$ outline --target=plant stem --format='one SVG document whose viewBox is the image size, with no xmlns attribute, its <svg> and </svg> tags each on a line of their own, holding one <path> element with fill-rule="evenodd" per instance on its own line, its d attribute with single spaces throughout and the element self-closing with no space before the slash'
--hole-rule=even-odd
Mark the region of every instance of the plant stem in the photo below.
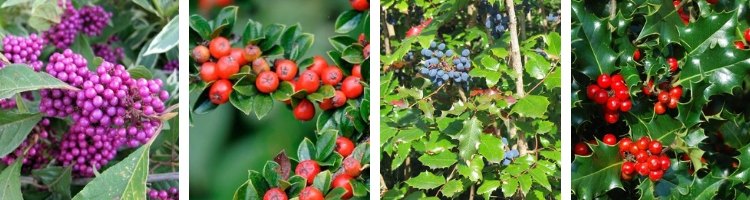
<svg viewBox="0 0 750 200">
<path fill-rule="evenodd" d="M 518 28 L 518 24 L 513 0 L 505 0 L 508 13 L 510 20 L 510 25 L 509 23 L 511 38 L 511 62 L 512 66 L 516 73 L 516 95 L 519 97 L 524 97 L 525 95 L 523 77 L 523 69 L 521 57 L 520 52 L 519 40 L 518 36 L 519 32 Z M 525 136 L 523 132 L 518 132 L 517 128 L 514 125 L 510 127 L 510 133 L 511 137 L 517 134 L 517 145 L 519 152 L 521 156 L 525 155 L 527 151 L 527 145 Z"/>
</svg>

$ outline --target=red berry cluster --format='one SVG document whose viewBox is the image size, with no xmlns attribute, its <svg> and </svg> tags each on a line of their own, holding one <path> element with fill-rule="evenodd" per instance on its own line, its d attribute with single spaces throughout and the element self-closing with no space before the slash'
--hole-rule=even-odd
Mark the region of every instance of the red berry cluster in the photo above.
<svg viewBox="0 0 750 200">
<path fill-rule="evenodd" d="M 690 19 L 689 10 L 688 12 L 685 5 L 684 5 L 680 7 L 681 0 L 674 0 L 673 3 L 674 6 L 677 10 L 678 15 L 679 13 L 680 18 L 685 25 L 689 24 Z"/>
<path fill-rule="evenodd" d="M 735 47 L 738 49 L 743 50 L 748 48 L 748 47 L 746 44 L 745 46 L 745 42 L 750 42 L 750 28 L 749 28 L 744 31 L 743 36 L 744 41 L 735 41 Z"/>
<path fill-rule="evenodd" d="M 628 181 L 632 179 L 635 172 L 643 176 L 648 176 L 651 181 L 659 181 L 662 177 L 665 171 L 670 168 L 671 162 L 669 157 L 664 154 L 661 142 L 655 140 L 651 140 L 648 136 L 642 136 L 638 141 L 633 141 L 629 138 L 623 138 L 619 144 L 619 153 L 625 161 L 621 168 L 621 179 Z"/>
<path fill-rule="evenodd" d="M 610 124 L 614 124 L 619 118 L 619 112 L 628 112 L 632 107 L 632 102 L 629 95 L 628 88 L 620 74 L 616 74 L 611 77 L 606 74 L 601 74 L 597 79 L 597 84 L 590 84 L 587 88 L 587 97 L 596 103 L 604 106 L 604 113 L 605 121 Z"/>
<path fill-rule="evenodd" d="M 677 86 L 673 87 L 667 82 L 660 83 L 658 88 L 654 88 L 652 79 L 647 85 L 643 87 L 643 93 L 647 96 L 652 96 L 653 94 L 657 94 L 656 97 L 657 102 L 654 105 L 654 112 L 660 115 L 665 113 L 667 108 L 672 109 L 676 109 L 679 103 L 679 100 L 683 93 L 683 90 L 681 86 Z"/>
<path fill-rule="evenodd" d="M 353 195 L 353 189 L 350 182 L 351 180 L 360 175 L 362 169 L 360 161 L 350 156 L 354 149 L 354 145 L 352 141 L 344 137 L 339 137 L 336 141 L 336 150 L 341 156 L 345 158 L 343 162 L 343 172 L 335 176 L 331 184 L 331 188 L 343 187 L 347 192 L 341 197 L 344 199 L 350 199 Z M 316 176 L 320 173 L 321 169 L 317 161 L 313 160 L 303 160 L 295 167 L 295 174 L 305 178 L 307 186 L 301 192 L 299 198 L 301 200 L 323 200 L 324 198 L 323 193 L 312 185 Z M 282 188 L 272 188 L 264 193 L 264 200 L 289 199 Z"/>
<path fill-rule="evenodd" d="M 286 81 L 292 84 L 295 92 L 304 90 L 308 94 L 316 93 L 322 84 L 340 87 L 335 92 L 333 97 L 320 102 L 320 108 L 324 110 L 345 106 L 347 99 L 354 99 L 360 97 L 364 90 L 361 80 L 360 64 L 352 67 L 352 75 L 347 78 L 339 67 L 330 65 L 320 56 L 314 56 L 313 64 L 304 71 L 298 72 L 298 66 L 295 61 L 284 59 L 275 60 L 273 67 L 269 65 L 265 58 L 261 57 L 262 52 L 259 47 L 251 44 L 244 48 L 232 48 L 228 40 L 223 37 L 218 37 L 211 40 L 208 48 L 200 45 L 193 49 L 192 56 L 197 63 L 202 64 L 200 68 L 200 77 L 205 83 L 213 82 L 209 92 L 209 98 L 213 104 L 223 104 L 227 102 L 233 90 L 233 85 L 229 78 L 239 72 L 241 66 L 249 64 L 256 75 L 255 85 L 258 91 L 265 94 L 270 94 L 277 90 L 281 81 Z M 306 99 L 302 99 L 293 109 L 295 118 L 302 121 L 311 120 L 315 114 L 315 108 L 313 103 Z"/>
</svg>

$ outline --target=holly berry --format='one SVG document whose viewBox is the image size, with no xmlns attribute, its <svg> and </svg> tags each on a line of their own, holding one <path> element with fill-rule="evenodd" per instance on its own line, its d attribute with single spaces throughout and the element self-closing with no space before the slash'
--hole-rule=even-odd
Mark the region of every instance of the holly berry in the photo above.
<svg viewBox="0 0 750 200">
<path fill-rule="evenodd" d="M 336 141 L 336 146 L 335 150 L 343 157 L 348 157 L 353 151 L 355 147 L 354 143 L 349 139 L 345 137 L 338 137 Z"/>
<path fill-rule="evenodd" d="M 300 176 L 306 179 L 307 185 L 312 184 L 315 178 L 320 171 L 320 167 L 316 161 L 312 160 L 306 160 L 301 162 L 300 162 L 295 169 L 295 174 Z"/>
<path fill-rule="evenodd" d="M 576 155 L 583 156 L 589 155 L 590 153 L 588 146 L 583 142 L 578 142 L 574 147 L 574 152 Z"/>
<path fill-rule="evenodd" d="M 670 71 L 672 72 L 676 72 L 679 68 L 677 59 L 673 57 L 669 57 L 671 58 L 667 58 L 669 59 L 667 60 L 670 67 Z"/>
<path fill-rule="evenodd" d="M 610 133 L 606 134 L 605 134 L 602 141 L 606 144 L 609 145 L 615 145 L 617 143 L 617 139 L 615 135 Z"/>
<path fill-rule="evenodd" d="M 227 56 L 219 59 L 216 69 L 218 77 L 221 79 L 228 79 L 233 75 L 239 72 L 239 64 L 235 59 L 235 58 L 231 56 Z"/>
<path fill-rule="evenodd" d="M 626 137 L 626 138 L 621 139 L 618 146 L 619 147 L 619 151 L 623 152 L 627 151 L 631 150 L 630 149 L 633 145 L 633 143 L 631 139 Z"/>
<path fill-rule="evenodd" d="M 745 40 L 745 41 L 750 42 L 750 28 L 749 28 L 745 30 L 743 35 Z"/>
<path fill-rule="evenodd" d="M 214 81 L 218 79 L 218 77 L 216 69 L 216 64 L 211 62 L 206 62 L 201 65 L 199 74 L 201 79 L 205 82 L 209 82 Z"/>
<path fill-rule="evenodd" d="M 361 71 L 361 66 L 359 64 L 352 66 L 352 76 L 359 77 L 357 78 L 362 78 Z"/>
<path fill-rule="evenodd" d="M 650 170 L 645 162 L 637 162 L 635 166 L 636 168 L 636 170 L 640 175 L 645 176 L 649 175 L 650 171 Z"/>
<path fill-rule="evenodd" d="M 224 79 L 214 82 L 209 91 L 209 98 L 212 103 L 219 105 L 226 103 L 229 99 L 229 97 L 232 92 L 232 83 L 227 80 Z"/>
<path fill-rule="evenodd" d="M 362 12 L 368 10 L 369 8 L 369 4 L 368 0 L 350 0 L 350 3 L 352 7 L 354 10 Z"/>
<path fill-rule="evenodd" d="M 295 80 L 294 79 L 297 74 L 297 65 L 294 61 L 283 59 L 279 59 L 281 60 L 276 60 L 274 66 L 276 69 L 276 73 L 278 76 L 280 80 L 289 81 Z"/>
<path fill-rule="evenodd" d="M 624 100 L 626 101 L 622 101 L 620 107 L 620 111 L 624 112 L 628 112 L 632 107 L 632 101 L 628 100 Z"/>
<path fill-rule="evenodd" d="M 202 63 L 206 62 L 210 59 L 210 55 L 209 50 L 208 48 L 202 45 L 201 45 L 194 47 L 194 48 L 191 54 L 193 59 L 198 63 Z"/>
<path fill-rule="evenodd" d="M 261 49 L 257 46 L 250 44 L 243 49 L 242 50 L 242 54 L 244 58 L 247 62 L 252 62 L 259 58 L 262 54 L 262 53 Z"/>
<path fill-rule="evenodd" d="M 625 181 L 629 181 L 632 180 L 633 176 L 632 174 L 627 174 L 623 172 L 621 172 L 621 179 Z"/>
<path fill-rule="evenodd" d="M 356 177 L 360 175 L 362 169 L 360 162 L 353 157 L 347 157 L 343 162 L 344 173 L 352 177 Z"/>
<path fill-rule="evenodd" d="M 306 70 L 300 76 L 296 83 L 296 88 L 294 89 L 302 90 L 306 91 L 309 94 L 315 93 L 319 88 L 320 84 L 320 80 L 319 77 L 314 71 Z"/>
<path fill-rule="evenodd" d="M 648 84 L 644 86 L 643 85 L 642 92 L 647 96 L 651 96 L 651 90 L 653 87 L 653 80 L 649 80 Z"/>
<path fill-rule="evenodd" d="M 618 99 L 614 97 L 611 97 L 607 100 L 606 107 L 609 111 L 614 111 L 619 110 L 620 105 L 621 105 L 619 100 Z"/>
<path fill-rule="evenodd" d="M 673 109 L 677 108 L 678 104 L 679 104 L 679 100 L 673 98 L 672 97 L 667 105 L 668 108 Z"/>
<path fill-rule="evenodd" d="M 657 97 L 658 102 L 665 104 L 669 103 L 670 97 L 668 92 L 666 91 L 660 91 Z"/>
<path fill-rule="evenodd" d="M 262 93 L 267 93 L 265 94 L 271 93 L 277 90 L 279 84 L 279 80 L 276 74 L 272 72 L 268 71 L 265 71 L 260 73 L 256 79 L 256 88 Z"/>
<path fill-rule="evenodd" d="M 211 40 L 209 44 L 209 50 L 211 55 L 215 58 L 220 58 L 229 55 L 229 54 L 231 50 L 231 45 L 227 39 L 223 37 L 219 36 Z"/>
<path fill-rule="evenodd" d="M 314 116 L 315 112 L 315 108 L 313 104 L 308 100 L 303 98 L 293 110 L 294 115 L 297 120 L 303 121 L 307 121 L 311 120 Z"/>
<path fill-rule="evenodd" d="M 648 154 L 646 151 L 639 151 L 635 154 L 635 158 L 638 163 L 644 163 L 648 162 L 649 155 Z"/>
<path fill-rule="evenodd" d="M 713 5 L 717 4 L 719 0 L 706 0 L 706 2 Z"/>
<path fill-rule="evenodd" d="M 622 166 L 621 167 L 621 171 L 624 173 L 629 175 L 634 173 L 635 171 L 635 164 L 632 162 L 624 162 Z"/>
<path fill-rule="evenodd" d="M 345 93 L 339 90 L 334 91 L 334 95 L 331 99 L 331 100 L 333 107 L 341 107 L 345 105 L 347 100 Z"/>
<path fill-rule="evenodd" d="M 648 166 L 650 170 L 655 171 L 659 170 L 661 168 L 660 161 L 659 157 L 655 156 L 650 156 L 647 161 Z"/>
<path fill-rule="evenodd" d="M 605 89 L 609 88 L 611 84 L 611 80 L 608 74 L 602 74 L 598 76 L 597 82 L 598 86 L 604 89 Z"/>
<path fill-rule="evenodd" d="M 363 92 L 363 87 L 360 82 L 360 78 L 353 76 L 348 76 L 342 83 L 341 89 L 344 93 L 348 99 L 354 99 L 359 97 Z"/>
<path fill-rule="evenodd" d="M 745 48 L 745 44 L 741 41 L 735 41 L 734 43 L 736 48 L 740 50 L 744 50 Z"/>
<path fill-rule="evenodd" d="M 260 74 L 261 72 L 270 71 L 270 67 L 268 63 L 265 59 L 261 58 L 258 58 L 252 62 L 252 69 L 255 74 Z"/>
<path fill-rule="evenodd" d="M 604 89 L 600 89 L 596 94 L 594 98 L 594 102 L 598 104 L 605 104 L 607 102 L 608 98 L 608 93 Z"/>
<path fill-rule="evenodd" d="M 649 177 L 650 180 L 656 182 L 654 181 L 658 181 L 662 178 L 663 174 L 663 171 L 661 170 L 654 170 L 650 172 Z"/>
<path fill-rule="evenodd" d="M 352 197 L 353 195 L 352 189 L 351 182 L 352 177 L 346 174 L 340 174 L 334 178 L 331 185 L 331 189 L 332 189 L 340 187 L 345 189 L 346 193 L 342 196 L 342 199 L 348 199 Z"/>
<path fill-rule="evenodd" d="M 654 112 L 658 115 L 664 114 L 666 112 L 666 108 L 664 106 L 661 102 L 656 102 L 654 106 Z"/>
<path fill-rule="evenodd" d="M 646 150 L 648 149 L 651 142 L 650 138 L 646 136 L 643 136 L 645 137 L 641 137 L 637 142 L 636 140 L 636 146 L 641 150 Z"/>
<path fill-rule="evenodd" d="M 615 111 L 606 111 L 604 115 L 605 121 L 610 124 L 612 124 L 616 123 L 619 119 L 619 113 L 618 113 Z"/>
<path fill-rule="evenodd" d="M 278 188 L 272 188 L 267 191 L 266 192 L 263 198 L 265 200 L 288 200 L 288 198 L 284 191 L 282 189 Z"/>
<path fill-rule="evenodd" d="M 669 157 L 665 156 L 661 156 L 659 161 L 660 163 L 661 168 L 662 170 L 666 170 L 669 169 L 670 165 L 671 165 L 671 161 L 670 161 Z"/>
<path fill-rule="evenodd" d="M 641 59 L 641 53 L 639 49 L 635 49 L 634 54 L 633 52 L 633 57 L 634 61 L 639 62 Z"/>
<path fill-rule="evenodd" d="M 322 78 L 322 82 L 327 85 L 337 85 L 343 78 L 343 74 L 342 70 L 335 66 L 328 66 L 323 72 Z"/>
<path fill-rule="evenodd" d="M 593 84 L 590 85 L 586 87 L 588 88 L 586 89 L 587 93 L 587 97 L 592 100 L 594 100 L 597 95 L 598 91 L 602 89 L 597 85 Z"/>
<path fill-rule="evenodd" d="M 325 198 L 324 197 L 321 191 L 316 188 L 312 186 L 307 186 L 309 187 L 305 187 L 301 192 L 299 198 L 299 200 L 322 200 Z"/>
<path fill-rule="evenodd" d="M 660 154 L 661 154 L 662 150 L 662 144 L 658 141 L 651 141 L 651 142 L 648 147 L 650 153 L 655 155 Z"/>
<path fill-rule="evenodd" d="M 323 57 L 319 56 L 314 56 L 313 59 L 313 64 L 306 69 L 317 73 L 321 77 L 324 71 L 328 66 L 327 62 Z"/>
<path fill-rule="evenodd" d="M 681 86 L 676 86 L 678 87 L 672 87 L 674 88 L 670 89 L 669 94 L 670 97 L 676 99 L 680 99 L 682 95 L 683 91 Z"/>
</svg>

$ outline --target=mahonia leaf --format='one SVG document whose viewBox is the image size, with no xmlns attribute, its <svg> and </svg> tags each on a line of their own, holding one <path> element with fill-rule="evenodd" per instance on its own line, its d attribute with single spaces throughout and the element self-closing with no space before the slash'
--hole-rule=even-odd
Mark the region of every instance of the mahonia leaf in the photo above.
<svg viewBox="0 0 750 200">
<path fill-rule="evenodd" d="M 479 145 L 479 137 L 482 132 L 481 122 L 475 117 L 472 117 L 471 119 L 464 121 L 462 130 L 455 137 L 459 142 L 459 156 L 462 160 L 467 161 L 475 154 Z"/>
</svg>

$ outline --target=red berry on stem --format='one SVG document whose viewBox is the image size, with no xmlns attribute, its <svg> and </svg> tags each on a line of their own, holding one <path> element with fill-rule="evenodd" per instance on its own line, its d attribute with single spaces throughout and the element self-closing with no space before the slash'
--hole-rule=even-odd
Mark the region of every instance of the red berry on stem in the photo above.
<svg viewBox="0 0 750 200">
<path fill-rule="evenodd" d="M 660 160 L 658 156 L 650 156 L 647 161 L 649 169 L 653 171 L 660 170 L 661 166 Z"/>
<path fill-rule="evenodd" d="M 632 174 L 627 174 L 623 172 L 621 172 L 621 179 L 625 181 L 629 181 L 632 180 L 633 176 Z"/>
<path fill-rule="evenodd" d="M 280 80 L 289 81 L 295 80 L 294 79 L 297 74 L 297 69 L 298 71 L 297 64 L 291 60 L 281 59 L 280 60 L 276 60 L 274 66 L 276 70 L 276 72 Z"/>
<path fill-rule="evenodd" d="M 348 99 L 354 99 L 359 97 L 363 92 L 363 87 L 360 82 L 360 78 L 353 76 L 349 76 L 342 82 L 341 91 L 345 94 Z"/>
<path fill-rule="evenodd" d="M 218 79 L 218 77 L 216 69 L 216 64 L 212 62 L 206 62 L 201 65 L 200 72 L 201 81 L 208 82 L 214 81 Z"/>
<path fill-rule="evenodd" d="M 610 111 L 615 111 L 619 110 L 620 105 L 620 101 L 616 98 L 614 97 L 610 97 L 607 101 L 606 105 L 606 109 Z"/>
<path fill-rule="evenodd" d="M 270 71 L 270 67 L 268 63 L 265 59 L 261 58 L 258 58 L 252 62 L 252 69 L 255 74 L 260 74 L 261 72 Z"/>
<path fill-rule="evenodd" d="M 624 100 L 623 102 L 622 100 L 620 107 L 620 111 L 625 112 L 629 112 L 627 111 L 631 110 L 632 106 L 632 101 L 628 100 Z"/>
<path fill-rule="evenodd" d="M 213 39 L 212 39 L 209 44 L 209 50 L 211 55 L 215 58 L 220 58 L 229 55 L 229 54 L 231 50 L 231 45 L 227 39 L 223 37 L 217 37 Z"/>
<path fill-rule="evenodd" d="M 307 92 L 309 94 L 315 93 L 319 88 L 320 84 L 320 80 L 318 75 L 313 71 L 307 70 L 302 73 L 296 83 L 297 87 L 296 89 L 303 90 Z"/>
<path fill-rule="evenodd" d="M 654 170 L 650 172 L 649 177 L 650 180 L 656 182 L 654 181 L 658 181 L 662 178 L 663 174 L 663 171 L 661 170 Z"/>
<path fill-rule="evenodd" d="M 311 120 L 314 116 L 315 112 L 315 108 L 313 104 L 308 100 L 303 98 L 293 110 L 294 115 L 297 120 L 303 121 L 307 121 Z"/>
<path fill-rule="evenodd" d="M 328 66 L 328 64 L 326 60 L 321 56 L 318 55 L 313 57 L 313 63 L 309 68 L 308 66 L 307 70 L 313 71 L 319 75 L 320 76 L 322 76 L 324 71 Z"/>
<path fill-rule="evenodd" d="M 342 70 L 335 66 L 330 66 L 323 71 L 322 80 L 323 83 L 328 85 L 332 85 L 334 86 L 338 84 L 344 78 Z"/>
<path fill-rule="evenodd" d="M 651 94 L 651 90 L 653 87 L 653 80 L 649 80 L 648 84 L 644 86 L 643 85 L 642 92 L 647 96 L 651 96 L 652 92 Z"/>
<path fill-rule="evenodd" d="M 239 72 L 239 65 L 237 61 L 231 56 L 226 56 L 221 58 L 220 58 L 217 64 L 217 74 L 220 79 L 228 79 L 233 75 Z"/>
<path fill-rule="evenodd" d="M 594 100 L 599 90 L 601 90 L 601 89 L 598 85 L 594 84 L 590 84 L 592 85 L 587 86 L 587 96 L 590 100 Z"/>
<path fill-rule="evenodd" d="M 635 171 L 635 164 L 633 162 L 629 162 L 628 161 L 624 162 L 621 168 L 621 171 L 626 174 L 633 174 Z"/>
<path fill-rule="evenodd" d="M 650 138 L 647 136 L 643 136 L 636 142 L 636 146 L 638 146 L 638 148 L 645 151 L 646 149 L 647 151 L 651 142 Z"/>
<path fill-rule="evenodd" d="M 676 72 L 679 68 L 678 62 L 676 58 L 670 57 L 671 58 L 667 58 L 669 59 L 667 60 L 670 67 L 670 71 L 672 72 Z"/>
<path fill-rule="evenodd" d="M 257 46 L 250 44 L 243 49 L 242 50 L 242 54 L 244 59 L 248 62 L 252 62 L 254 61 L 261 56 L 262 52 L 260 48 Z"/>
<path fill-rule="evenodd" d="M 661 91 L 658 95 L 657 98 L 659 103 L 665 104 L 669 103 L 670 98 L 669 93 L 665 91 Z"/>
<path fill-rule="evenodd" d="M 585 156 L 590 154 L 589 147 L 583 142 L 578 142 L 574 147 L 574 153 L 577 155 L 581 156 Z"/>
<path fill-rule="evenodd" d="M 324 197 L 321 191 L 316 188 L 312 186 L 307 186 L 309 187 L 305 187 L 300 193 L 299 200 L 324 200 Z"/>
<path fill-rule="evenodd" d="M 671 165 L 671 161 L 670 161 L 669 157 L 665 156 L 661 156 L 660 159 L 660 166 L 662 170 L 666 170 L 669 169 L 670 165 Z"/>
<path fill-rule="evenodd" d="M 361 66 L 359 64 L 352 66 L 352 76 L 359 77 L 357 78 L 362 78 L 361 70 Z"/>
<path fill-rule="evenodd" d="M 740 50 L 744 50 L 745 49 L 745 45 L 744 42 L 740 41 L 735 41 L 734 43 L 736 48 Z"/>
<path fill-rule="evenodd" d="M 594 98 L 594 102 L 598 104 L 605 104 L 607 102 L 608 98 L 608 94 L 606 90 L 602 89 L 600 89 L 596 94 L 596 96 Z"/>
<path fill-rule="evenodd" d="M 609 145 L 615 145 L 617 143 L 617 139 L 615 135 L 610 133 L 606 134 L 605 134 L 602 141 L 606 144 Z"/>
<path fill-rule="evenodd" d="M 295 169 L 295 174 L 300 176 L 306 179 L 307 185 L 312 184 L 315 178 L 320 171 L 320 167 L 318 163 L 314 160 L 306 160 L 300 162 Z"/>
<path fill-rule="evenodd" d="M 227 80 L 223 79 L 215 82 L 214 82 L 209 91 L 209 98 L 212 103 L 219 105 L 226 103 L 229 99 L 229 97 L 233 90 L 232 87 L 232 83 Z"/>
<path fill-rule="evenodd" d="M 666 108 L 664 106 L 661 102 L 656 102 L 654 106 L 654 112 L 658 115 L 664 114 L 666 112 Z"/>
<path fill-rule="evenodd" d="M 671 98 L 668 104 L 667 105 L 668 108 L 673 109 L 677 108 L 678 104 L 679 104 L 679 100 L 674 98 Z"/>
<path fill-rule="evenodd" d="M 239 48 L 232 48 L 230 52 L 229 57 L 232 57 L 238 64 L 240 66 L 247 64 L 248 62 L 245 58 L 244 56 L 243 49 Z"/>
<path fill-rule="evenodd" d="M 639 62 L 641 59 L 641 53 L 639 49 L 636 49 L 633 54 L 633 57 L 634 61 Z"/>
<path fill-rule="evenodd" d="M 350 176 L 346 174 L 340 174 L 334 178 L 331 185 L 331 189 L 337 188 L 340 187 L 345 188 L 346 192 L 342 197 L 342 199 L 348 199 L 352 197 L 353 195 L 351 183 L 350 183 L 353 178 Z"/>
<path fill-rule="evenodd" d="M 610 75 L 605 74 L 600 74 L 597 80 L 597 84 L 602 88 L 605 89 L 609 88 L 611 84 L 611 80 L 609 76 Z"/>
<path fill-rule="evenodd" d="M 619 149 L 619 151 L 623 152 L 625 151 L 629 151 L 630 149 L 633 145 L 633 143 L 631 139 L 626 137 L 626 138 L 621 139 L 618 145 Z"/>
<path fill-rule="evenodd" d="M 654 141 L 656 140 L 652 141 L 651 142 L 648 147 L 648 148 L 651 153 L 652 154 L 657 155 L 661 153 L 662 151 L 662 144 L 658 141 Z"/>
<path fill-rule="evenodd" d="M 279 80 L 276 74 L 272 72 L 268 71 L 264 71 L 266 72 L 261 72 L 256 79 L 256 87 L 261 93 L 265 93 L 267 94 L 273 92 L 277 90 L 279 84 Z"/>
<path fill-rule="evenodd" d="M 207 62 L 210 58 L 210 56 L 209 49 L 206 47 L 202 45 L 201 45 L 194 47 L 194 48 L 191 55 L 196 62 L 200 64 L 201 63 Z"/>
<path fill-rule="evenodd" d="M 605 112 L 604 116 L 607 123 L 612 124 L 616 123 L 619 119 L 619 113 L 616 111 L 607 111 L 609 112 Z"/>
<path fill-rule="evenodd" d="M 644 163 L 648 161 L 649 156 L 647 152 L 645 151 L 638 151 L 635 155 L 636 161 L 640 163 Z"/>
<path fill-rule="evenodd" d="M 333 97 L 331 99 L 333 107 L 337 107 L 336 108 L 344 106 L 346 104 L 347 98 L 344 92 L 340 91 L 341 90 L 336 90 Z"/>
<path fill-rule="evenodd" d="M 333 102 L 332 98 L 328 98 L 319 103 L 319 107 L 323 110 L 330 110 L 328 109 L 334 108 Z"/>
<path fill-rule="evenodd" d="M 636 164 L 636 171 L 641 175 L 645 176 L 649 174 L 650 172 L 650 170 L 645 162 L 639 162 L 637 163 Z"/>
<path fill-rule="evenodd" d="M 353 151 L 355 147 L 354 143 L 349 139 L 345 137 L 338 137 L 336 141 L 336 145 L 335 150 L 343 157 L 348 157 Z"/>
<path fill-rule="evenodd" d="M 360 162 L 353 157 L 346 157 L 343 162 L 344 173 L 352 177 L 356 177 L 360 175 L 362 169 Z"/>
<path fill-rule="evenodd" d="M 365 11 L 369 9 L 369 4 L 368 0 L 350 0 L 350 3 L 353 9 L 360 12 Z"/>
<path fill-rule="evenodd" d="M 750 42 L 750 28 L 749 28 L 745 30 L 743 35 L 745 40 L 745 41 Z"/>
<path fill-rule="evenodd" d="M 671 98 L 680 99 L 683 93 L 683 90 L 681 86 L 677 86 L 670 89 L 669 94 L 669 95 Z"/>
<path fill-rule="evenodd" d="M 265 200 L 288 200 L 288 198 L 284 191 L 282 189 L 278 188 L 272 188 L 267 191 L 266 192 L 263 198 Z"/>
</svg>

